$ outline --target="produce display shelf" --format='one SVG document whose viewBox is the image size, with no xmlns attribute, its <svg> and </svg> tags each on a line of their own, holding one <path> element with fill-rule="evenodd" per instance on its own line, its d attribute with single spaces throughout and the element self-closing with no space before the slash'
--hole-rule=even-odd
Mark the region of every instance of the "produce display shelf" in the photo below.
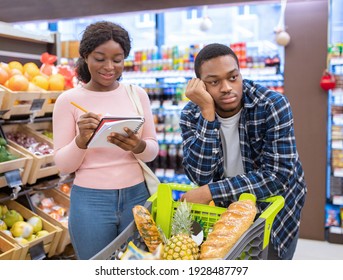
<svg viewBox="0 0 343 280">
<path fill-rule="evenodd" d="M 43 225 L 43 229 L 48 231 L 47 235 L 33 240 L 24 245 L 18 244 L 14 238 L 7 235 L 0 230 L 0 236 L 4 238 L 12 243 L 17 244 L 22 247 L 24 252 L 25 253 L 21 254 L 22 258 L 28 260 L 32 259 L 30 251 L 36 249 L 33 247 L 38 246 L 42 243 L 42 246 L 45 254 L 49 257 L 55 255 L 56 249 L 60 239 L 62 233 L 62 229 L 52 224 L 43 218 L 41 217 Z M 37 216 L 38 215 L 12 199 L 2 203 L 10 210 L 15 210 L 23 216 L 24 220 L 26 220 L 33 216 Z"/>
<path fill-rule="evenodd" d="M 54 157 L 53 153 L 48 154 L 40 155 L 33 153 L 27 149 L 11 140 L 8 140 L 9 145 L 13 147 L 23 153 L 32 157 L 33 161 L 30 173 L 28 178 L 27 183 L 32 184 L 36 183 L 37 179 L 38 179 L 58 174 L 58 170 L 54 162 Z M 14 133 L 23 133 L 28 136 L 34 138 L 37 142 L 42 143 L 46 143 L 53 150 L 53 145 L 51 140 L 49 141 L 39 133 L 33 130 L 22 124 L 12 124 L 3 126 L 3 130 L 6 135 L 11 132 Z"/>
</svg>

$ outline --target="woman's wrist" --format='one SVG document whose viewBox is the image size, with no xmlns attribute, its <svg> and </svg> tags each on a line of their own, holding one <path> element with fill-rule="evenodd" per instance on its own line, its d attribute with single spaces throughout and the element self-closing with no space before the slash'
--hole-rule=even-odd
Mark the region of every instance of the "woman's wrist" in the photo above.
<svg viewBox="0 0 343 280">
<path fill-rule="evenodd" d="M 138 144 L 132 151 L 134 154 L 139 154 L 143 152 L 145 150 L 146 146 L 146 142 L 144 140 L 140 140 Z"/>
<path fill-rule="evenodd" d="M 77 146 L 81 149 L 87 149 L 87 141 L 85 141 L 82 139 L 80 135 L 79 135 L 75 138 L 75 142 Z"/>
</svg>

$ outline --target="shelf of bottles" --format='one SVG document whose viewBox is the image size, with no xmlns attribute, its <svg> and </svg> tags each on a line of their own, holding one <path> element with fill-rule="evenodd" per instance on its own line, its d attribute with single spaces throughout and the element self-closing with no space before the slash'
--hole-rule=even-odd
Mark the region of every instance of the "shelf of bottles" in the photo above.
<svg viewBox="0 0 343 280">
<path fill-rule="evenodd" d="M 327 182 L 326 195 L 325 218 L 325 227 L 327 231 L 327 240 L 334 243 L 343 243 L 343 57 L 332 57 L 330 60 L 330 72 L 335 75 L 336 86 L 333 90 L 329 90 L 328 95 L 328 147 Z"/>
<path fill-rule="evenodd" d="M 184 94 L 187 81 L 195 76 L 194 71 L 194 59 L 200 49 L 200 45 L 192 45 L 188 47 L 182 48 L 177 46 L 169 47 L 162 47 L 160 51 L 155 48 L 135 51 L 132 57 L 125 60 L 125 70 L 123 74 L 123 82 L 137 84 L 144 88 L 148 94 L 150 99 L 155 121 L 156 130 L 160 148 L 158 157 L 152 162 L 148 164 L 162 182 L 190 183 L 189 179 L 184 175 L 182 164 L 182 154 L 181 137 L 179 125 L 179 119 L 181 110 L 188 101 Z M 245 43 L 230 44 L 230 46 L 237 55 L 240 64 L 240 68 L 243 78 L 251 79 L 270 88 L 283 93 L 283 76 L 280 70 L 280 59 L 278 55 L 272 57 L 250 56 L 247 52 Z"/>
</svg>

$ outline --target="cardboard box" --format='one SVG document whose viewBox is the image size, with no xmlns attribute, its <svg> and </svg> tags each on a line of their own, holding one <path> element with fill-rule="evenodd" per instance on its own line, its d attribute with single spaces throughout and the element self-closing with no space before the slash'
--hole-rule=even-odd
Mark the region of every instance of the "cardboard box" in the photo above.
<svg viewBox="0 0 343 280">
<path fill-rule="evenodd" d="M 38 179 L 58 174 L 58 170 L 54 162 L 54 157 L 53 153 L 44 155 L 38 155 L 31 152 L 27 149 L 21 146 L 13 141 L 8 139 L 8 144 L 23 153 L 32 157 L 33 161 L 30 173 L 28 178 L 27 183 L 32 184 L 36 183 L 37 179 Z M 7 135 L 10 133 L 23 133 L 28 136 L 32 137 L 41 143 L 46 143 L 53 150 L 53 145 L 51 141 L 47 141 L 41 134 L 30 129 L 22 124 L 16 124 L 14 125 L 4 125 L 3 128 L 4 133 Z"/>
<path fill-rule="evenodd" d="M 0 236 L 4 237 L 8 240 L 15 244 L 21 246 L 24 252 L 22 259 L 31 259 L 30 251 L 34 246 L 38 246 L 43 241 L 43 248 L 48 257 L 55 255 L 56 249 L 60 239 L 62 233 L 62 229 L 52 224 L 42 217 L 41 217 L 43 224 L 43 229 L 48 231 L 49 233 L 48 235 L 35 239 L 31 241 L 26 245 L 22 245 L 18 244 L 14 238 L 8 236 L 0 231 Z M 9 210 L 11 209 L 15 210 L 21 214 L 25 220 L 26 220 L 33 216 L 40 216 L 30 210 L 17 202 L 13 200 L 9 200 L 2 203 L 7 206 Z"/>
</svg>

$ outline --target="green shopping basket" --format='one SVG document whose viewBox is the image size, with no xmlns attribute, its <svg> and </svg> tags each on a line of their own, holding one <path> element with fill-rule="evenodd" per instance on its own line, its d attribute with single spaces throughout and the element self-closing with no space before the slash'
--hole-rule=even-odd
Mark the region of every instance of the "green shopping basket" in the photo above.
<svg viewBox="0 0 343 280">
<path fill-rule="evenodd" d="M 256 218 L 252 226 L 244 233 L 225 257 L 224 259 L 267 259 L 270 233 L 274 219 L 277 214 L 284 206 L 284 198 L 281 196 L 275 196 L 258 202 L 264 202 L 269 203 L 268 207 Z M 149 198 L 145 205 L 149 210 L 157 225 L 161 227 L 167 238 L 170 236 L 171 226 L 173 216 L 180 202 L 176 199 L 175 194 L 186 192 L 195 187 L 190 185 L 169 183 L 163 183 L 159 185 L 157 192 Z M 139 248 L 148 251 L 146 246 L 136 227 L 135 223 L 133 220 L 124 231 L 101 251 L 90 259 L 95 260 L 120 259 L 121 254 L 126 251 L 129 242 L 132 241 Z M 192 203 L 192 216 L 194 220 L 200 221 L 203 227 L 205 239 L 212 228 L 214 223 L 220 218 L 220 215 L 227 209 L 221 207 Z M 239 200 L 248 199 L 257 200 L 252 194 L 242 194 Z"/>
</svg>

